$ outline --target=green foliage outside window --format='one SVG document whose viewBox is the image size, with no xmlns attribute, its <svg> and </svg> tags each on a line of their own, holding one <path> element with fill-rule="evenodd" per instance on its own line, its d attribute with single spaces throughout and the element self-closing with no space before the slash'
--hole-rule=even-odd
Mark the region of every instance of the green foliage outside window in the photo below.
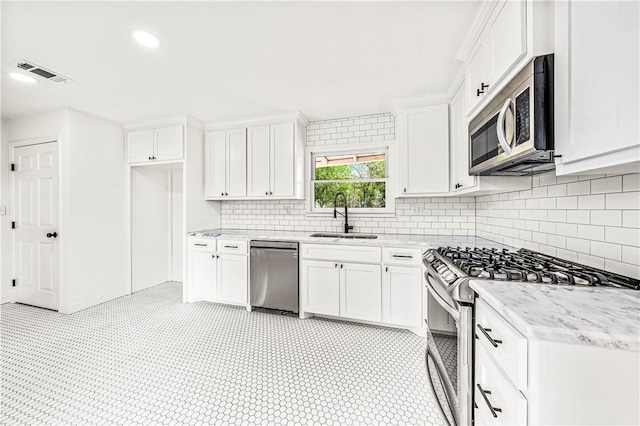
<svg viewBox="0 0 640 426">
<path fill-rule="evenodd" d="M 345 182 L 315 182 L 314 189 L 315 208 L 334 207 L 334 200 L 336 192 L 343 192 L 347 197 L 349 208 L 385 208 L 385 200 L 386 182 L 364 182 L 356 180 L 369 179 L 386 179 L 386 161 L 374 161 L 358 163 L 324 166 L 315 168 L 315 181 L 332 180 L 341 180 Z M 337 205 L 343 206 L 342 196 Z"/>
</svg>

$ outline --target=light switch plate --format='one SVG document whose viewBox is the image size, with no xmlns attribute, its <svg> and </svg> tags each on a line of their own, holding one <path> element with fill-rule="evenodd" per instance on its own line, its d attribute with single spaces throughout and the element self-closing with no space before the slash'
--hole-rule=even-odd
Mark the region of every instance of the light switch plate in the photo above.
<svg viewBox="0 0 640 426">
<path fill-rule="evenodd" d="M 6 215 L 6 205 L 0 205 L 0 215 Z"/>
</svg>

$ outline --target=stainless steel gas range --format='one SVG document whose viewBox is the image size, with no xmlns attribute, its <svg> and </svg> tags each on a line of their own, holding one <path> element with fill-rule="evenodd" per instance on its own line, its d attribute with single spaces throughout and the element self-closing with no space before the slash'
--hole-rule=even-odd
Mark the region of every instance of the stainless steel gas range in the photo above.
<svg viewBox="0 0 640 426">
<path fill-rule="evenodd" d="M 605 286 L 640 290 L 640 280 L 630 278 L 524 249 L 513 251 L 504 249 L 444 247 L 428 250 L 423 257 L 428 294 L 451 318 L 456 325 L 454 330 L 439 330 L 427 321 L 427 346 L 426 361 L 430 382 L 444 414 L 450 424 L 469 425 L 473 423 L 474 392 L 473 385 L 473 366 L 474 338 L 486 338 L 493 344 L 498 344 L 491 336 L 491 331 L 474 322 L 474 307 L 475 294 L 469 285 L 469 281 L 480 279 L 529 283 L 584 286 Z"/>
</svg>

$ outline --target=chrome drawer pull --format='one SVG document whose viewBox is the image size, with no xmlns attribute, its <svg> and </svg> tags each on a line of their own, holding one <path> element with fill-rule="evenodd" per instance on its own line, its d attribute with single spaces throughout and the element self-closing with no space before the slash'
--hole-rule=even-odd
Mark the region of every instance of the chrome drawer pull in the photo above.
<svg viewBox="0 0 640 426">
<path fill-rule="evenodd" d="M 231 248 L 236 249 L 239 247 L 236 245 L 225 245 L 222 247 L 227 248 Z"/>
<path fill-rule="evenodd" d="M 406 258 L 411 259 L 414 257 L 411 255 L 399 255 L 393 254 L 392 257 L 395 258 Z"/>
<path fill-rule="evenodd" d="M 494 347 L 498 347 L 498 343 L 499 344 L 503 343 L 502 340 L 495 339 L 490 336 L 488 332 L 492 331 L 488 327 L 487 329 L 483 328 L 480 324 L 477 324 L 477 326 L 484 335 L 490 342 Z"/>
<path fill-rule="evenodd" d="M 198 243 L 193 244 L 196 246 L 207 247 L 208 245 L 209 244 Z"/>
<path fill-rule="evenodd" d="M 491 392 L 487 390 L 483 390 L 479 383 L 478 385 L 477 383 L 477 388 L 478 388 L 483 398 L 490 410 L 494 418 L 497 418 L 497 412 L 502 412 L 501 408 L 493 407 L 488 399 L 487 395 L 491 395 Z"/>
</svg>

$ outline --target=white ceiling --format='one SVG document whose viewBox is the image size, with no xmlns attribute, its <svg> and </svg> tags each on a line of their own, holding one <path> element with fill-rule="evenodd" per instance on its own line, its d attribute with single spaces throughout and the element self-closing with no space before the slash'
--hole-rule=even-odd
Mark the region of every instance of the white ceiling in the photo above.
<svg viewBox="0 0 640 426">
<path fill-rule="evenodd" d="M 71 107 L 119 123 L 126 123 L 185 113 L 206 122 L 301 110 L 310 120 L 325 119 L 389 111 L 392 98 L 446 90 L 458 66 L 454 57 L 479 6 L 480 2 L 309 2 L 299 3 L 269 2 L 247 3 L 231 2 L 142 2 L 8 2 L 2 1 L 2 117 L 8 118 L 60 107 Z M 73 79 L 73 83 L 64 85 L 43 81 L 30 87 L 8 78 L 9 64 L 25 59 Z M 138 27 L 156 34 L 163 44 L 156 51 L 135 44 L 130 32 Z"/>
</svg>

